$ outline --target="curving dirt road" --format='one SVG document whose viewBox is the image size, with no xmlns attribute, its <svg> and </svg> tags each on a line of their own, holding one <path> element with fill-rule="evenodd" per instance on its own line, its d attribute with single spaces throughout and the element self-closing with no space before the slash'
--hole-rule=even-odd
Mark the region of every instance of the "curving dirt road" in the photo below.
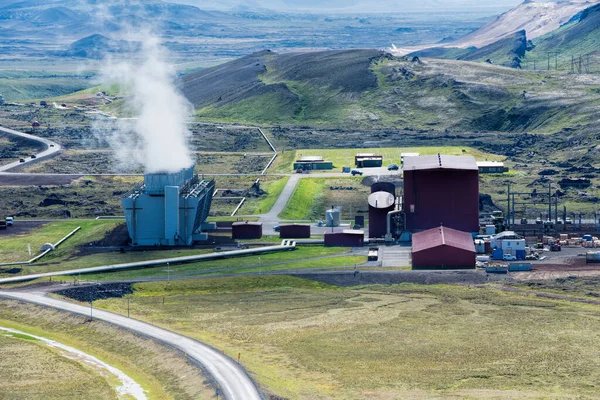
<svg viewBox="0 0 600 400">
<path fill-rule="evenodd" d="M 260 392 L 244 370 L 236 362 L 220 352 L 209 346 L 197 341 L 164 329 L 133 319 L 101 310 L 93 309 L 93 318 L 99 319 L 157 340 L 172 346 L 182 351 L 201 364 L 220 386 L 222 393 L 227 400 L 259 400 L 263 398 Z M 12 299 L 54 308 L 82 315 L 90 315 L 90 308 L 45 296 L 43 292 L 26 292 L 0 291 L 0 297 Z"/>
</svg>

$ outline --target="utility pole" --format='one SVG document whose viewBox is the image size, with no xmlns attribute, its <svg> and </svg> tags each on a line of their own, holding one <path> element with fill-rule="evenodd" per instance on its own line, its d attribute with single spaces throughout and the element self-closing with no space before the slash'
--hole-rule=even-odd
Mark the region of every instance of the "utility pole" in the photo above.
<svg viewBox="0 0 600 400">
<path fill-rule="evenodd" d="M 580 54 L 579 58 L 579 62 L 578 69 L 579 74 L 583 73 L 582 72 L 582 57 Z"/>
<path fill-rule="evenodd" d="M 574 73 L 574 57 L 572 54 L 571 65 L 571 73 Z"/>
<path fill-rule="evenodd" d="M 549 72 L 550 68 L 550 62 L 551 52 L 548 52 L 547 54 L 548 56 L 548 60 L 547 69 Z"/>
<path fill-rule="evenodd" d="M 555 70 L 558 70 L 558 52 L 555 52 Z"/>
<path fill-rule="evenodd" d="M 548 187 L 548 220 L 551 221 L 552 219 L 552 212 L 551 193 L 551 185 L 549 182 Z"/>
</svg>

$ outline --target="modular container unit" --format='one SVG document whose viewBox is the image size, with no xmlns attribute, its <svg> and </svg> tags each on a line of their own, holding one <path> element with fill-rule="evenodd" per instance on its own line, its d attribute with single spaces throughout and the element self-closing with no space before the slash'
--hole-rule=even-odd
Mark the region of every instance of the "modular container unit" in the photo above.
<svg viewBox="0 0 600 400">
<path fill-rule="evenodd" d="M 305 238 L 307 239 L 311 237 L 311 232 L 310 225 L 290 224 L 292 225 L 280 225 L 280 239 L 300 239 Z"/>
<path fill-rule="evenodd" d="M 533 265 L 530 263 L 513 263 L 508 265 L 508 271 L 511 272 L 533 271 Z"/>
<path fill-rule="evenodd" d="M 492 273 L 503 274 L 507 274 L 508 272 L 508 267 L 500 266 L 489 266 L 487 267 L 486 268 L 486 273 Z"/>
<path fill-rule="evenodd" d="M 258 239 L 262 238 L 262 222 L 251 222 L 247 221 L 245 222 L 236 222 L 232 224 L 232 238 L 237 240 L 241 239 L 245 240 Z"/>
<path fill-rule="evenodd" d="M 293 165 L 294 170 L 302 169 L 303 170 L 332 170 L 333 168 L 333 164 L 334 163 L 325 161 L 321 162 L 306 162 L 298 161 L 300 162 L 295 162 Z"/>
<path fill-rule="evenodd" d="M 413 268 L 444 268 L 448 269 L 469 268 L 475 268 L 476 264 L 476 254 L 474 242 L 470 233 L 463 232 L 443 226 L 413 234 L 412 239 L 413 244 L 412 249 Z"/>
<path fill-rule="evenodd" d="M 504 253 L 502 249 L 494 249 L 492 255 L 492 259 L 497 260 L 502 260 Z"/>
<path fill-rule="evenodd" d="M 478 169 L 474 157 L 462 156 L 450 156 L 438 154 L 434 156 L 410 157 L 405 159 L 403 171 L 404 175 L 404 199 L 403 203 L 406 216 L 407 229 L 413 232 L 433 228 L 442 225 L 465 232 L 479 232 L 479 188 Z"/>
<path fill-rule="evenodd" d="M 342 232 L 326 232 L 324 235 L 324 242 L 325 246 L 330 247 L 334 246 L 355 247 L 362 247 L 364 244 L 364 231 L 360 230 L 345 230 Z"/>
<path fill-rule="evenodd" d="M 510 251 L 525 250 L 526 244 L 524 239 L 510 239 L 506 240 L 501 240 L 501 245 L 502 249 L 506 251 Z"/>
</svg>

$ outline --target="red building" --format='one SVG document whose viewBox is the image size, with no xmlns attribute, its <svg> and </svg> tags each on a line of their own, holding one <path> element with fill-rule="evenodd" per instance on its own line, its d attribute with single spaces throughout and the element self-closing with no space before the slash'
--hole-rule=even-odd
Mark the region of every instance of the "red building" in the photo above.
<svg viewBox="0 0 600 400">
<path fill-rule="evenodd" d="M 476 252 L 472 234 L 441 226 L 439 227 L 416 233 L 412 236 L 412 262 L 413 268 L 445 268 L 449 269 L 470 268 L 475 268 L 476 262 Z"/>
<path fill-rule="evenodd" d="M 451 156 L 438 154 L 433 156 L 407 157 L 404 162 L 404 195 L 403 208 L 406 214 L 406 225 L 408 230 L 413 232 L 437 227 L 441 225 L 467 232 L 477 232 L 479 228 L 479 192 L 478 167 L 474 158 L 469 156 Z"/>
<path fill-rule="evenodd" d="M 280 239 L 296 239 L 305 238 L 307 239 L 311 237 L 311 232 L 310 225 L 289 224 L 291 225 L 280 225 Z"/>
<path fill-rule="evenodd" d="M 362 247 L 364 244 L 364 231 L 360 230 L 345 230 L 342 232 L 326 232 L 324 235 L 324 245 L 327 247 L 337 246 L 350 247 Z"/>
<path fill-rule="evenodd" d="M 243 222 L 234 222 L 232 225 L 232 239 L 242 239 L 247 240 L 254 239 L 258 239 L 262 238 L 262 223 L 258 222 L 252 222 L 247 221 Z"/>
</svg>

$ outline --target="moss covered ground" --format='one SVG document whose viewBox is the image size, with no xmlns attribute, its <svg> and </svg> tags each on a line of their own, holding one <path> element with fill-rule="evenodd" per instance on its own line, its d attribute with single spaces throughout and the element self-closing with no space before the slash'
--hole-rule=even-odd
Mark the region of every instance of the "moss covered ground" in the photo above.
<svg viewBox="0 0 600 400">
<path fill-rule="evenodd" d="M 240 354 L 241 362 L 268 393 L 291 399 L 333 399 L 520 398 L 595 398 L 597 394 L 598 366 L 599 355 L 595 345 L 599 338 L 598 306 L 535 298 L 527 294 L 506 292 L 484 287 L 395 285 L 341 288 L 285 276 L 256 276 L 250 277 L 207 279 L 192 281 L 139 283 L 130 299 L 134 316 L 205 341 L 235 357 Z M 122 299 L 98 300 L 98 306 L 120 313 L 125 313 L 126 302 Z"/>
</svg>

